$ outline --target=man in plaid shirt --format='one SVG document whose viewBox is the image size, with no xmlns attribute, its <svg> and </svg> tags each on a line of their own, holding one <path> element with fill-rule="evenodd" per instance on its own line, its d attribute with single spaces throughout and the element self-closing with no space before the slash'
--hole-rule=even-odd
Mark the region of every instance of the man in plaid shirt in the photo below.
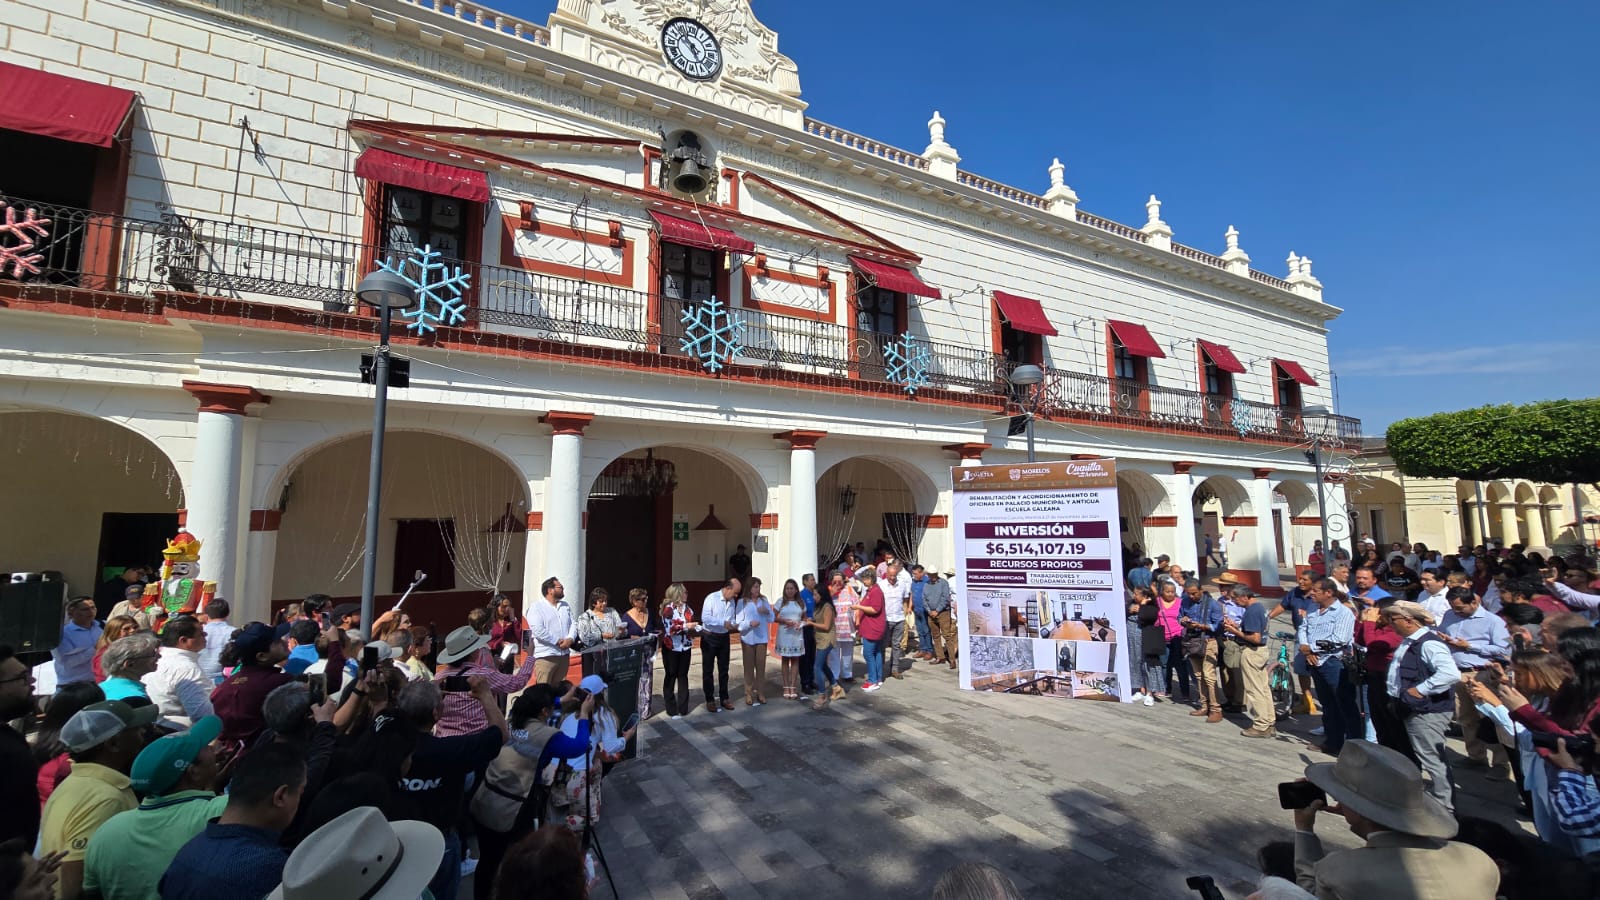
<svg viewBox="0 0 1600 900">
<path fill-rule="evenodd" d="M 469 626 L 462 626 L 450 632 L 437 659 L 444 667 L 437 677 L 442 688 L 444 678 L 455 675 L 484 677 L 497 701 L 503 704 L 507 695 L 528 686 L 536 658 L 530 653 L 519 669 L 511 674 L 500 673 L 488 648 L 491 638 L 490 634 L 480 634 Z M 434 728 L 435 737 L 448 737 L 476 733 L 487 727 L 488 723 L 483 707 L 471 692 L 446 690 L 443 694 L 443 711 Z"/>
</svg>

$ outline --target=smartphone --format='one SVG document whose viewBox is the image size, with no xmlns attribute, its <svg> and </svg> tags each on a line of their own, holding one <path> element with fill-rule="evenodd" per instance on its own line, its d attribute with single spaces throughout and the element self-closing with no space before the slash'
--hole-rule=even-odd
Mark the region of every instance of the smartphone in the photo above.
<svg viewBox="0 0 1600 900">
<path fill-rule="evenodd" d="M 624 723 L 621 730 L 625 732 L 633 728 L 638 724 L 640 717 L 638 712 L 634 712 Z"/>
<path fill-rule="evenodd" d="M 469 692 L 471 689 L 468 676 L 459 674 L 454 675 L 450 675 L 443 679 L 441 686 L 441 691 L 454 693 Z"/>
<path fill-rule="evenodd" d="M 309 689 L 312 706 L 318 706 L 327 701 L 327 678 L 324 672 L 307 676 L 307 684 Z"/>
<path fill-rule="evenodd" d="M 1309 782 L 1300 781 L 1282 783 L 1278 784 L 1278 791 L 1280 804 L 1283 809 L 1290 810 L 1303 809 L 1308 807 L 1315 801 L 1320 800 L 1326 802 L 1326 793 L 1319 787 Z"/>
<path fill-rule="evenodd" d="M 363 647 L 360 668 L 362 672 L 370 671 L 376 668 L 379 663 L 379 648 L 375 645 L 367 645 Z"/>
</svg>

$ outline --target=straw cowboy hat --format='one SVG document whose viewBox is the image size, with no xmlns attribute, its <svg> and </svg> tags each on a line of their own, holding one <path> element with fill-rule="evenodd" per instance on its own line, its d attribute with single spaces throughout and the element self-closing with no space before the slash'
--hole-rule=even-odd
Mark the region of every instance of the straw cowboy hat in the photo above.
<svg viewBox="0 0 1600 900">
<path fill-rule="evenodd" d="M 1305 771 L 1306 778 L 1326 792 L 1331 799 L 1386 828 L 1403 833 L 1427 838 L 1448 839 L 1457 833 L 1458 825 L 1449 811 L 1425 792 L 1420 770 L 1403 755 L 1391 749 L 1364 741 L 1353 740 L 1345 743 L 1335 762 L 1310 764 Z"/>
<path fill-rule="evenodd" d="M 1436 624 L 1433 615 L 1422 605 L 1413 601 L 1398 600 L 1388 605 L 1383 612 L 1390 616 L 1403 616 L 1424 625 L 1431 625 Z"/>
<path fill-rule="evenodd" d="M 1238 577 L 1229 572 L 1223 571 L 1209 580 L 1211 584 L 1228 587 L 1243 584 Z"/>
<path fill-rule="evenodd" d="M 433 825 L 418 821 L 388 822 L 375 807 L 361 807 L 344 813 L 312 833 L 291 854 L 285 866 L 282 883 L 268 896 L 268 900 L 325 900 L 329 898 L 363 898 L 367 900 L 416 900 L 437 870 L 445 848 L 443 835 Z"/>
<path fill-rule="evenodd" d="M 470 656 L 490 643 L 492 635 L 479 633 L 469 626 L 461 626 L 451 631 L 446 638 L 443 649 L 438 654 L 439 663 L 447 665 L 457 662 Z"/>
</svg>

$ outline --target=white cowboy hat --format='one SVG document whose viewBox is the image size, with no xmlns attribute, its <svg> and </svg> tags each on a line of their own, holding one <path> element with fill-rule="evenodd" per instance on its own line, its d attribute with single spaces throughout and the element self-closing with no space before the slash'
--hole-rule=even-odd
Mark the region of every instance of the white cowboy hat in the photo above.
<svg viewBox="0 0 1600 900">
<path fill-rule="evenodd" d="M 388 822 L 375 807 L 361 807 L 344 813 L 309 835 L 291 854 L 285 866 L 282 883 L 268 896 L 268 900 L 324 900 L 328 898 L 364 898 L 368 900 L 414 900 L 422 893 L 437 870 L 445 849 L 444 837 L 433 825 L 418 821 Z"/>
<path fill-rule="evenodd" d="M 437 654 L 439 663 L 447 665 L 454 663 L 470 656 L 489 644 L 492 635 L 479 633 L 469 626 L 461 626 L 451 631 L 446 638 L 443 649 Z"/>
<path fill-rule="evenodd" d="M 1386 747 L 1359 740 L 1346 741 L 1335 763 L 1313 763 L 1304 770 L 1306 778 L 1326 792 L 1329 798 L 1388 829 L 1421 837 L 1447 839 L 1457 835 L 1458 823 L 1445 807 L 1426 793 L 1420 771 L 1402 754 Z"/>
</svg>

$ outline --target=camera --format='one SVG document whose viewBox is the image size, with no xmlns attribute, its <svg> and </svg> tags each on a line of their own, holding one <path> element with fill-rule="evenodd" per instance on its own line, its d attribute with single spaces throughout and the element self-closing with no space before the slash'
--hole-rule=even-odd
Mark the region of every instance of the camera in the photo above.
<svg viewBox="0 0 1600 900">
<path fill-rule="evenodd" d="M 442 681 L 441 686 L 441 691 L 449 693 L 457 693 L 470 692 L 471 688 L 468 676 L 459 674 L 446 676 Z"/>
<path fill-rule="evenodd" d="M 1529 731 L 1530 737 L 1534 747 L 1541 747 L 1552 751 L 1556 750 L 1558 741 L 1564 740 L 1568 753 L 1575 757 L 1593 756 L 1595 749 L 1595 738 L 1590 735 L 1575 735 L 1571 736 L 1539 731 Z"/>
<path fill-rule="evenodd" d="M 1225 900 L 1224 896 L 1216 886 L 1213 877 L 1201 875 L 1188 876 L 1185 881 L 1186 886 L 1191 890 L 1196 891 L 1205 900 Z"/>
<path fill-rule="evenodd" d="M 1327 799 L 1326 794 L 1321 788 L 1307 781 L 1282 782 L 1278 786 L 1278 792 L 1281 808 L 1289 810 L 1294 810 L 1308 808 L 1313 802 L 1321 800 L 1325 803 Z"/>
</svg>

